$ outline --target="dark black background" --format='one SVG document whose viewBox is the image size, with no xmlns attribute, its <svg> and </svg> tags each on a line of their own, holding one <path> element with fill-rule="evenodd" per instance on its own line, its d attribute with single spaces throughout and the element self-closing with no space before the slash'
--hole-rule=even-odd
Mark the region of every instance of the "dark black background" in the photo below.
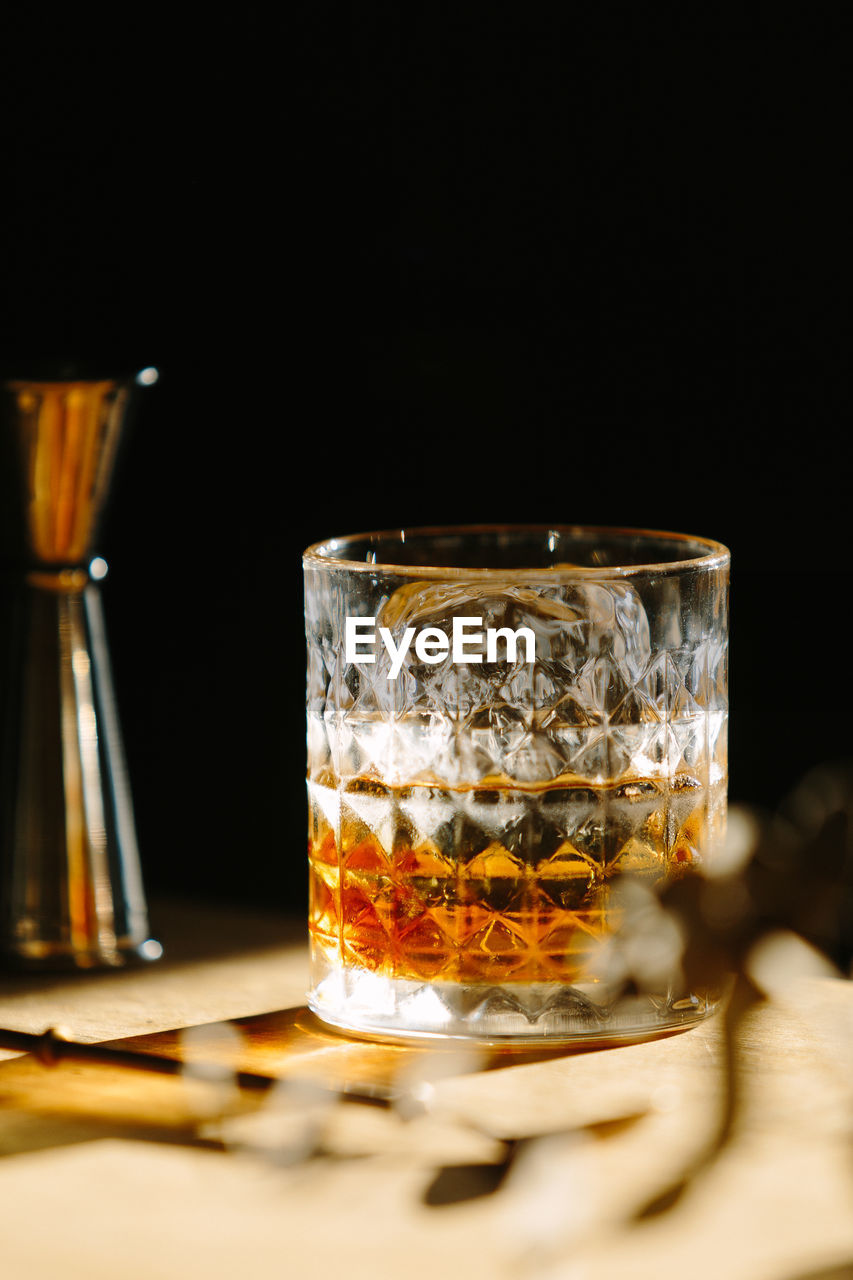
<svg viewBox="0 0 853 1280">
<path fill-rule="evenodd" d="M 73 12 L 49 25 L 6 20 L 3 58 L 2 361 L 8 368 L 46 354 L 161 370 L 128 439 L 99 547 L 112 566 L 103 588 L 146 877 L 152 890 L 301 907 L 304 884 L 302 548 L 314 539 L 369 528 L 442 522 L 590 522 L 670 528 L 720 538 L 733 550 L 731 797 L 772 806 L 809 766 L 845 753 L 849 654 L 847 314 L 843 222 L 845 39 L 812 19 L 788 30 L 778 19 L 625 19 L 595 30 L 568 7 L 559 23 L 537 8 L 318 5 L 275 18 L 255 7 L 170 21 L 130 7 L 106 29 Z"/>
</svg>

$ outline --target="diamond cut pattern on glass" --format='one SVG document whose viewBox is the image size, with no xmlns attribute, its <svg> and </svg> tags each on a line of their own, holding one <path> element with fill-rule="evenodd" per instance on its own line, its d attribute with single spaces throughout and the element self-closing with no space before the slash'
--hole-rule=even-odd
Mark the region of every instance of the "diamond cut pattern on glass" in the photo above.
<svg viewBox="0 0 853 1280">
<path fill-rule="evenodd" d="M 611 886 L 626 873 L 655 884 L 697 863 L 722 826 L 725 810 L 727 645 L 713 630 L 688 634 L 677 608 L 666 615 L 666 631 L 653 633 L 641 600 L 629 581 L 470 594 L 465 584 L 412 584 L 370 606 L 379 623 L 391 626 L 397 641 L 404 626 L 451 628 L 454 614 L 488 617 L 488 625 L 530 626 L 537 635 L 537 663 L 407 666 L 389 683 L 383 660 L 363 665 L 345 663 L 339 604 L 330 599 L 322 624 L 308 629 L 309 687 L 310 922 L 314 951 L 334 967 L 415 983 L 493 984 L 490 1008 L 526 1019 L 531 1013 L 505 994 L 523 984 L 582 983 L 612 922 Z M 708 604 L 714 617 L 724 608 L 721 598 Z"/>
</svg>

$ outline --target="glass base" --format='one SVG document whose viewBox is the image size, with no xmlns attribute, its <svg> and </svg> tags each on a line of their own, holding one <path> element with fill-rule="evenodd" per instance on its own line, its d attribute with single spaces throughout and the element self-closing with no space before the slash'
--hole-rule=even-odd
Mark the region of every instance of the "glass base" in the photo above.
<svg viewBox="0 0 853 1280">
<path fill-rule="evenodd" d="M 519 1045 L 615 1042 L 644 1038 L 694 1025 L 710 1015 L 718 1003 L 707 994 L 686 996 L 641 994 L 615 999 L 600 986 L 567 986 L 558 983 L 500 984 L 413 981 L 383 976 L 359 968 L 324 968 L 308 995 L 309 1008 L 323 1021 L 348 1032 L 384 1039 L 462 1038 Z"/>
</svg>

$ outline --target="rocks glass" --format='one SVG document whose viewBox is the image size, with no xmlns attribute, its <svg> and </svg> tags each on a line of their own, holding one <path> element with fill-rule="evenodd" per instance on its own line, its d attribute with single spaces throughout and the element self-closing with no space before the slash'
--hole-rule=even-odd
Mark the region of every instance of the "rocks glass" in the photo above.
<svg viewBox="0 0 853 1280">
<path fill-rule="evenodd" d="M 651 963 L 662 939 L 648 938 L 630 984 L 614 960 L 633 886 L 647 895 L 700 867 L 723 832 L 726 809 L 728 551 L 713 541 L 671 533 L 599 528 L 505 526 L 380 532 L 333 539 L 310 547 L 304 557 L 307 653 L 311 1007 L 325 1022 L 374 1037 L 467 1036 L 506 1043 L 628 1038 L 688 1025 L 713 1009 L 711 993 L 684 991 L 677 981 L 677 935 L 665 967 Z"/>
</svg>

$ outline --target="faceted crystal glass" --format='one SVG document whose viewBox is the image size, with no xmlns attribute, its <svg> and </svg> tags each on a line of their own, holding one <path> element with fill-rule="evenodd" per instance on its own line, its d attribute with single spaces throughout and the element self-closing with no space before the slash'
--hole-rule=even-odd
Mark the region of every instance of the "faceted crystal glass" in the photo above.
<svg viewBox="0 0 853 1280">
<path fill-rule="evenodd" d="M 653 962 L 659 940 L 648 940 L 627 984 L 625 962 L 614 963 L 632 885 L 649 895 L 702 867 L 724 830 L 726 808 L 728 550 L 713 541 L 677 534 L 598 527 L 497 527 L 386 531 L 333 539 L 309 548 L 304 557 L 307 679 L 311 977 L 310 1006 L 327 1023 L 375 1037 L 462 1036 L 507 1042 L 625 1038 L 685 1026 L 712 1011 L 713 993 L 685 991 L 677 979 L 677 946 L 666 967 Z"/>
</svg>

